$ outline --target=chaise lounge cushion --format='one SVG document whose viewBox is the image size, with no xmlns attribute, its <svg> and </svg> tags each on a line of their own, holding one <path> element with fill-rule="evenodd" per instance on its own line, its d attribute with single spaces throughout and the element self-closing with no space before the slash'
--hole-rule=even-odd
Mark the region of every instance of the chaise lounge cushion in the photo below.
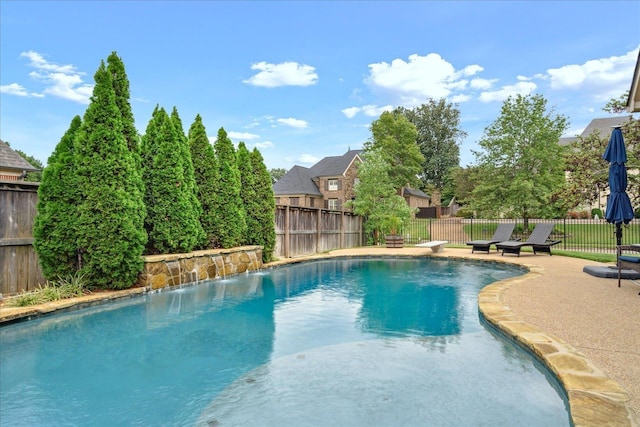
<svg viewBox="0 0 640 427">
<path fill-rule="evenodd" d="M 634 263 L 639 263 L 640 265 L 640 257 L 622 255 L 618 257 L 618 260 Z"/>
</svg>

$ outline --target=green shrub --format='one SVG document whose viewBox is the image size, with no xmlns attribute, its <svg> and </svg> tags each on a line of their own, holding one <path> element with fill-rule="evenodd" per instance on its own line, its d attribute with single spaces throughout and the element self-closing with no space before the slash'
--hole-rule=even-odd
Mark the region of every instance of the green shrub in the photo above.
<svg viewBox="0 0 640 427">
<path fill-rule="evenodd" d="M 602 210 L 598 208 L 595 208 L 591 210 L 591 218 L 595 218 L 596 214 L 598 218 L 601 219 L 603 218 L 603 214 Z"/>
<path fill-rule="evenodd" d="M 463 218 L 473 218 L 474 214 L 472 213 L 474 212 L 467 208 L 460 208 L 456 213 L 456 217 Z"/>
<path fill-rule="evenodd" d="M 640 218 L 640 207 L 638 208 L 636 208 L 635 213 L 635 218 Z"/>
</svg>

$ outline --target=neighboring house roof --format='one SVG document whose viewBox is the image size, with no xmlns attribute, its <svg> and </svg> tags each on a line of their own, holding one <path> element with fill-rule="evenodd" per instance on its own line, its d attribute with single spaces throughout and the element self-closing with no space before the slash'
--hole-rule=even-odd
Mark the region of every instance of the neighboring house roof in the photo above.
<svg viewBox="0 0 640 427">
<path fill-rule="evenodd" d="M 274 195 L 284 195 L 305 194 L 323 196 L 313 181 L 309 169 L 301 166 L 296 165 L 277 181 L 273 186 Z"/>
<path fill-rule="evenodd" d="M 634 112 L 640 112 L 640 51 L 639 51 L 631 84 L 628 97 L 627 104 L 627 111 L 631 113 Z"/>
<path fill-rule="evenodd" d="M 326 157 L 321 160 L 310 168 L 309 168 L 312 178 L 332 176 L 339 176 L 344 174 L 353 161 L 364 150 L 350 150 L 342 156 L 336 156 Z"/>
<path fill-rule="evenodd" d="M 622 125 L 633 117 L 630 115 L 628 116 L 622 116 L 612 117 L 593 119 L 580 135 L 584 139 L 594 132 L 598 132 L 601 138 L 609 138 L 613 127 Z M 578 137 L 561 137 L 558 142 L 560 146 L 568 146 L 571 142 L 575 141 Z"/>
<path fill-rule="evenodd" d="M 362 150 L 349 150 L 345 155 L 325 157 L 317 163 L 309 168 L 296 165 L 291 169 L 273 185 L 273 190 L 275 195 L 294 195 L 301 194 L 318 196 L 322 196 L 314 180 L 320 177 L 328 177 L 344 175 L 354 160 L 358 157 Z"/>
<path fill-rule="evenodd" d="M 430 196 L 418 189 L 414 189 L 405 187 L 404 190 L 404 194 L 405 196 L 409 195 L 414 197 L 426 199 L 430 199 Z"/>
<path fill-rule="evenodd" d="M 0 169 L 19 171 L 35 171 L 40 170 L 33 166 L 21 156 L 11 148 L 8 144 L 1 140 L 0 141 Z"/>
<path fill-rule="evenodd" d="M 601 137 L 609 137 L 614 126 L 619 126 L 630 120 L 633 116 L 618 116 L 616 117 L 611 117 L 605 118 L 593 119 L 590 123 L 581 134 L 582 137 L 586 137 L 593 133 L 593 132 L 598 131 Z"/>
</svg>

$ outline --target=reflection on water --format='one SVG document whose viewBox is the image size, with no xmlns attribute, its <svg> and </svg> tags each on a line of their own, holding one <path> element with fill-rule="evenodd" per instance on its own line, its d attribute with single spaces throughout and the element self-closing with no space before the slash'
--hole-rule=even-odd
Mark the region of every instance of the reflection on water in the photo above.
<svg viewBox="0 0 640 427">
<path fill-rule="evenodd" d="M 441 403 L 450 413 L 460 413 L 453 386 L 459 382 L 470 389 L 469 393 L 487 393 L 487 377 L 496 384 L 497 399 L 530 394 L 544 407 L 517 405 L 510 417 L 527 417 L 527 407 L 557 416 L 562 400 L 526 354 L 491 335 L 478 323 L 477 292 L 484 285 L 522 272 L 509 266 L 410 258 L 372 259 L 367 258 L 310 262 L 185 287 L 0 328 L 0 410 L 3 425 L 114 425 L 192 425 L 207 418 L 213 401 L 217 411 L 243 412 L 242 402 L 225 408 L 235 389 L 252 396 L 244 384 L 262 385 L 267 381 L 295 411 L 309 412 L 311 405 L 332 409 L 335 402 L 321 386 L 323 379 L 336 386 L 352 404 L 344 409 L 378 404 L 386 397 L 385 416 L 411 419 L 405 405 L 422 405 L 418 400 L 426 388 L 441 390 Z M 269 417 L 278 401 L 277 393 L 252 400 L 256 416 Z M 370 380 L 379 381 L 379 392 L 371 399 L 353 394 L 354 387 L 366 387 Z M 504 387 L 515 378 L 524 378 L 527 385 L 514 385 L 514 391 Z M 303 387 L 315 377 L 319 387 Z M 262 419 L 251 419 L 248 424 L 263 426 Z M 560 412 L 561 425 L 566 425 L 566 412 Z M 500 404 L 488 413 L 503 410 Z"/>
</svg>

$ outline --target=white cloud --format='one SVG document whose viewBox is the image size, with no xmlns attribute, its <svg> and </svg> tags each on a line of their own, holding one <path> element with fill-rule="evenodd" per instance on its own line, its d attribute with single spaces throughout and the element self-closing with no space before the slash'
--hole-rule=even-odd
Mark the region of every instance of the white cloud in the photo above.
<svg viewBox="0 0 640 427">
<path fill-rule="evenodd" d="M 265 142 L 261 142 L 253 144 L 253 146 L 259 149 L 271 148 L 275 145 L 270 141 L 263 141 Z"/>
<path fill-rule="evenodd" d="M 487 90 L 491 88 L 498 80 L 497 79 L 493 79 L 475 78 L 477 79 L 472 79 L 470 82 L 470 86 L 472 89 L 483 90 Z"/>
<path fill-rule="evenodd" d="M 470 65 L 458 71 L 438 54 L 431 53 L 425 56 L 414 54 L 410 55 L 407 63 L 402 59 L 394 59 L 390 64 L 385 62 L 369 64 L 370 73 L 366 81 L 370 85 L 394 92 L 397 96 L 406 100 L 433 98 L 447 98 L 453 91 L 465 89 L 467 82 L 460 77 L 472 76 L 484 70 L 480 65 Z"/>
<path fill-rule="evenodd" d="M 292 118 L 280 118 L 276 120 L 279 124 L 280 124 L 296 128 L 307 128 L 309 123 L 303 120 Z"/>
<path fill-rule="evenodd" d="M 591 95 L 594 100 L 600 102 L 619 97 L 623 93 L 629 88 L 629 76 L 633 74 L 638 54 L 639 47 L 621 56 L 614 56 L 586 61 L 582 64 L 573 64 L 547 70 L 547 74 L 538 75 L 534 77 L 549 81 L 551 89 L 558 90 L 580 90 Z"/>
<path fill-rule="evenodd" d="M 505 100 L 510 96 L 521 95 L 526 96 L 532 93 L 536 90 L 537 86 L 534 82 L 519 82 L 514 85 L 510 85 L 504 86 L 500 89 L 495 91 L 488 91 L 480 93 L 479 100 L 482 102 L 492 102 L 497 101 L 501 102 Z"/>
<path fill-rule="evenodd" d="M 39 53 L 32 51 L 26 51 L 19 55 L 30 60 L 29 66 L 37 69 L 28 74 L 31 78 L 45 84 L 45 87 L 41 94 L 35 93 L 30 93 L 29 96 L 42 97 L 46 95 L 50 95 L 84 104 L 88 104 L 93 90 L 93 85 L 84 83 L 82 76 L 86 74 L 78 71 L 74 65 L 59 65 L 48 61 Z M 12 84 L 8 86 L 16 85 L 23 89 L 24 93 L 28 92 L 21 86 L 16 84 Z M 22 96 L 26 96 L 19 92 L 10 94 Z"/>
<path fill-rule="evenodd" d="M 266 87 L 293 86 L 307 86 L 316 84 L 318 80 L 318 76 L 315 72 L 315 68 L 311 66 L 294 62 L 286 62 L 278 64 L 267 63 L 263 61 L 251 66 L 251 70 L 259 70 L 258 73 L 243 82 L 252 85 Z"/>
<path fill-rule="evenodd" d="M 356 114 L 361 111 L 361 108 L 357 107 L 351 107 L 343 109 L 341 111 L 347 118 L 351 118 L 355 117 Z"/>
<path fill-rule="evenodd" d="M 358 113 L 362 113 L 370 117 L 379 117 L 383 112 L 387 111 L 391 111 L 395 108 L 391 105 L 380 106 L 374 105 L 367 105 L 360 107 L 352 107 L 346 108 L 340 111 L 348 118 L 354 118 Z"/>
<path fill-rule="evenodd" d="M 457 95 L 455 95 L 451 97 L 450 98 L 450 102 L 455 103 L 461 103 L 469 101 L 471 98 L 469 95 L 461 94 Z"/>
<path fill-rule="evenodd" d="M 365 115 L 372 117 L 376 117 L 380 116 L 383 112 L 387 111 L 391 111 L 395 108 L 393 106 L 389 105 L 384 106 L 380 107 L 375 105 L 366 105 L 362 107 L 362 111 L 363 111 Z"/>
<path fill-rule="evenodd" d="M 12 84 L 4 85 L 0 86 L 0 93 L 5 93 L 10 95 L 21 96 L 25 97 L 29 95 L 25 88 L 21 85 L 16 83 L 10 83 Z"/>
<path fill-rule="evenodd" d="M 254 134 L 246 132 L 235 132 L 232 131 L 228 132 L 228 137 L 232 139 L 239 140 L 247 141 L 248 140 L 258 139 L 259 135 Z"/>
<path fill-rule="evenodd" d="M 302 154 L 298 159 L 298 161 L 302 163 L 313 164 L 317 163 L 320 159 L 320 158 L 310 154 Z"/>
</svg>

